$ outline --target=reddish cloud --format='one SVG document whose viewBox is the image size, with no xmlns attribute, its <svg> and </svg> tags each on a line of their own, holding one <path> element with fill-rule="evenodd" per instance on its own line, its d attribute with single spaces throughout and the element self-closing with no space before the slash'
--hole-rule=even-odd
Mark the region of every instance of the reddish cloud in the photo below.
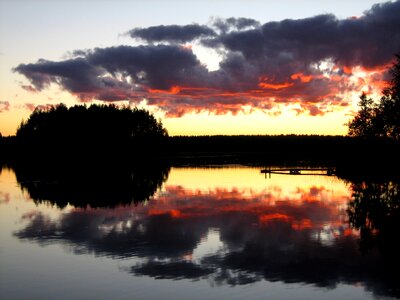
<svg viewBox="0 0 400 300">
<path fill-rule="evenodd" d="M 5 192 L 1 192 L 0 190 L 0 204 L 2 204 L 9 203 L 10 201 L 10 194 Z"/>
<path fill-rule="evenodd" d="M 301 82 L 306 83 L 310 82 L 314 78 L 316 78 L 311 75 L 305 75 L 302 73 L 297 73 L 293 74 L 289 77 L 293 80 L 299 79 Z"/>
<path fill-rule="evenodd" d="M 294 85 L 294 83 L 272 83 L 260 82 L 258 85 L 259 87 L 263 89 L 267 89 L 278 90 L 290 87 Z"/>
<path fill-rule="evenodd" d="M 208 112 L 216 114 L 237 113 L 249 108 L 267 111 L 277 105 L 296 105 L 298 113 L 307 113 L 312 116 L 321 115 L 347 105 L 349 101 L 345 95 L 354 92 L 361 93 L 363 89 L 380 90 L 385 84 L 387 70 L 396 52 L 400 50 L 400 1 L 375 5 L 359 18 L 338 19 L 332 15 L 320 15 L 304 19 L 270 22 L 263 24 L 251 19 L 241 18 L 216 19 L 212 25 L 163 25 L 144 28 L 134 28 L 129 33 L 132 37 L 141 39 L 145 45 L 98 48 L 86 51 L 76 50 L 72 58 L 59 62 L 42 60 L 29 64 L 20 64 L 14 70 L 27 78 L 31 84 L 22 86 L 29 91 L 42 90 L 54 83 L 83 101 L 99 100 L 108 101 L 128 100 L 134 104 L 146 100 L 149 105 L 157 106 L 166 112 L 167 116 L 178 117 L 188 113 Z M 185 42 L 193 42 L 217 51 L 223 56 L 218 70 L 209 71 L 196 56 L 193 47 L 188 47 Z"/>
<path fill-rule="evenodd" d="M 0 113 L 5 111 L 9 111 L 10 105 L 11 104 L 7 101 L 0 101 Z"/>
<path fill-rule="evenodd" d="M 26 109 L 32 112 L 36 109 L 47 110 L 55 106 L 55 104 L 47 104 L 39 105 L 32 103 L 26 103 L 22 106 Z"/>
<path fill-rule="evenodd" d="M 26 103 L 22 106 L 32 112 L 33 111 L 35 110 L 36 106 L 36 104 L 32 103 Z"/>
<path fill-rule="evenodd" d="M 32 86 L 30 85 L 21 85 L 22 88 L 27 91 L 30 92 L 34 93 L 38 91 Z"/>
</svg>

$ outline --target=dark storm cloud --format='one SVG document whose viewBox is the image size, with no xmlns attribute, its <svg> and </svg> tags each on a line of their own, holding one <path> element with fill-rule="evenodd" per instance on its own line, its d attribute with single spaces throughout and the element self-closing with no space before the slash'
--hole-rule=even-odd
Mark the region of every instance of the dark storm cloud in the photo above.
<svg viewBox="0 0 400 300">
<path fill-rule="evenodd" d="M 268 111 L 277 104 L 298 104 L 297 112 L 319 115 L 332 111 L 332 107 L 343 107 L 349 100 L 342 96 L 350 92 L 360 93 L 364 87 L 380 83 L 379 90 L 385 77 L 385 71 L 400 48 L 400 1 L 375 5 L 358 18 L 339 19 L 330 14 L 295 20 L 287 19 L 282 21 L 259 24 L 256 20 L 244 18 L 213 19 L 210 26 L 193 24 L 180 26 L 174 25 L 132 29 L 129 33 L 132 37 L 146 40 L 150 45 L 138 46 L 121 46 L 95 49 L 86 51 L 76 50 L 72 58 L 58 62 L 40 60 L 36 63 L 19 65 L 14 70 L 25 76 L 36 90 L 41 90 L 54 83 L 83 100 L 97 99 L 107 101 L 129 100 L 132 104 L 146 99 L 149 104 L 158 106 L 170 116 L 180 116 L 186 113 L 206 111 L 219 114 L 230 112 L 234 114 L 243 110 L 244 106 Z M 199 60 L 190 46 L 180 45 L 191 41 L 217 51 L 222 59 L 217 70 L 211 72 Z M 373 78 L 364 78 L 357 83 L 349 79 L 355 67 L 376 71 Z M 152 42 L 166 42 L 153 46 Z"/>
<path fill-rule="evenodd" d="M 87 53 L 86 58 L 88 62 L 92 65 L 101 67 L 113 75 L 117 73 L 124 73 L 130 75 L 137 84 L 144 84 L 153 88 L 165 89 L 175 85 L 183 84 L 187 81 L 193 80 L 192 75 L 206 71 L 191 50 L 175 45 L 158 45 L 156 46 L 150 45 L 148 46 L 139 46 L 137 47 L 123 46 L 107 48 L 99 48 Z"/>
<path fill-rule="evenodd" d="M 182 43 L 189 42 L 197 38 L 208 36 L 215 36 L 216 34 L 214 30 L 204 25 L 192 24 L 183 26 L 175 25 L 171 25 L 163 26 L 165 25 L 154 26 L 146 28 L 136 28 L 129 31 L 129 35 L 133 38 L 139 38 L 148 42 L 159 42 L 163 41 L 172 42 L 178 42 Z"/>
<path fill-rule="evenodd" d="M 38 62 L 29 64 L 21 64 L 13 70 L 26 76 L 37 90 L 41 90 L 47 87 L 52 83 L 57 83 L 69 91 L 78 92 L 86 92 L 91 91 L 99 85 L 99 81 L 98 77 L 103 74 L 98 68 L 89 64 L 85 58 L 77 58 L 59 62 L 55 62 L 41 59 Z"/>
<path fill-rule="evenodd" d="M 388 63 L 396 52 L 400 50 L 400 1 L 376 4 L 360 18 L 353 18 L 341 20 L 330 14 L 316 16 L 309 18 L 294 20 L 289 19 L 278 22 L 271 22 L 265 23 L 261 27 L 239 32 L 235 31 L 226 34 L 222 34 L 215 38 L 204 42 L 206 46 L 222 47 L 231 51 L 239 52 L 250 62 L 254 60 L 270 63 L 277 57 L 279 63 L 284 57 L 284 62 L 298 61 L 308 64 L 330 58 L 341 64 L 348 65 L 360 65 L 370 67 Z M 229 24 L 227 19 L 226 24 Z"/>
<path fill-rule="evenodd" d="M 132 99 L 137 95 L 143 99 L 142 92 L 144 88 L 167 89 L 174 85 L 190 83 L 202 77 L 206 70 L 200 63 L 191 50 L 175 45 L 151 45 L 138 47 L 124 46 L 105 48 L 97 48 L 93 50 L 79 53 L 85 56 L 58 62 L 40 60 L 36 63 L 19 65 L 13 70 L 26 76 L 34 87 L 38 90 L 44 89 L 52 83 L 58 84 L 68 91 L 83 98 L 90 97 L 108 101 L 115 100 Z"/>
</svg>

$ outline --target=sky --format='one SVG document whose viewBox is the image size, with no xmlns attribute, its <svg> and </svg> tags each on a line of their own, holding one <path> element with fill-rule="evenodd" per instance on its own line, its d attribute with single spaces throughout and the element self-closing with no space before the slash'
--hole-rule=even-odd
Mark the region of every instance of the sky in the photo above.
<svg viewBox="0 0 400 300">
<path fill-rule="evenodd" d="M 358 98 L 363 91 L 377 98 L 389 79 L 388 70 L 400 48 L 400 1 L 340 0 L 336 1 L 296 0 L 265 1 L 257 0 L 149 1 L 123 0 L 108 1 L 76 0 L 0 0 L 0 133 L 4 136 L 13 135 L 22 120 L 26 120 L 36 107 L 44 108 L 62 103 L 68 105 L 98 103 L 144 107 L 154 113 L 162 122 L 171 135 L 258 134 L 307 134 L 346 135 L 347 124 L 357 110 Z"/>
</svg>

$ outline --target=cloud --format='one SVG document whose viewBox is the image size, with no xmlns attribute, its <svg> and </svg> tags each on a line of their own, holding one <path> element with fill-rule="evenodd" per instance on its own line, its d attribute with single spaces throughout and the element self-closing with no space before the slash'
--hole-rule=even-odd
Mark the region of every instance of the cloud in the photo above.
<svg viewBox="0 0 400 300">
<path fill-rule="evenodd" d="M 29 92 L 30 92 L 34 93 L 38 91 L 31 85 L 23 85 L 22 83 L 21 88 Z"/>
<path fill-rule="evenodd" d="M 244 112 L 244 107 L 268 111 L 279 105 L 287 105 L 297 112 L 316 116 L 344 107 L 350 102 L 347 95 L 365 90 L 372 91 L 381 89 L 394 56 L 400 49 L 400 1 L 374 5 L 359 18 L 339 19 L 329 13 L 303 19 L 293 20 L 289 19 L 261 24 L 256 20 L 244 18 L 213 19 L 209 25 L 164 25 L 133 29 L 128 33 L 134 38 L 140 38 L 146 44 L 138 46 L 121 46 L 73 51 L 74 56 L 62 61 L 39 60 L 35 63 L 21 64 L 13 70 L 27 77 L 33 89 L 40 91 L 54 83 L 84 101 L 95 99 L 109 101 L 127 100 L 134 104 L 146 100 L 149 105 L 157 106 L 169 116 L 178 117 L 191 112 L 207 112 L 219 114 Z M 198 59 L 193 48 L 199 45 L 218 52 L 222 59 L 217 70 L 211 71 Z M 187 46 L 186 42 L 192 42 L 192 47 Z"/>
<path fill-rule="evenodd" d="M 32 112 L 36 109 L 44 110 L 48 110 L 56 106 L 58 105 L 52 104 L 48 104 L 50 103 L 44 104 L 39 104 L 29 103 L 25 103 L 21 106 L 24 108 Z"/>
<path fill-rule="evenodd" d="M 98 67 L 112 75 L 115 80 L 118 74 L 130 76 L 133 83 L 141 85 L 143 87 L 149 87 L 155 89 L 167 89 L 175 85 L 186 85 L 198 81 L 193 75 L 201 75 L 201 73 L 206 71 L 192 51 L 178 45 L 150 45 L 134 47 L 123 46 L 99 49 L 99 48 L 88 52 L 86 56 L 87 61 L 90 65 Z"/>
<path fill-rule="evenodd" d="M 52 83 L 56 83 L 70 91 L 81 92 L 89 92 L 96 88 L 99 84 L 99 76 L 102 75 L 101 71 L 96 67 L 89 64 L 86 59 L 80 58 L 72 59 L 59 62 L 55 62 L 42 59 L 38 60 L 36 63 L 26 64 L 21 64 L 13 70 L 26 76 L 36 90 L 40 91 L 48 87 Z"/>
<path fill-rule="evenodd" d="M 23 105 L 23 109 L 24 108 L 32 112 L 35 110 L 37 105 L 33 103 L 26 103 Z"/>
<path fill-rule="evenodd" d="M 9 203 L 11 199 L 10 194 L 11 193 L 6 192 L 8 193 L 4 192 L 0 192 L 0 204 L 2 204 Z"/>
<path fill-rule="evenodd" d="M 9 101 L 0 101 L 0 113 L 5 111 L 9 111 L 10 105 Z"/>
<path fill-rule="evenodd" d="M 247 18 L 232 18 L 234 17 L 226 19 L 219 18 L 215 18 L 213 21 L 213 26 L 220 30 L 222 32 L 226 32 L 230 30 L 242 30 L 242 29 L 258 27 L 261 26 L 259 22 L 253 19 Z"/>
<path fill-rule="evenodd" d="M 146 28 L 136 28 L 129 31 L 128 34 L 133 38 L 138 38 L 144 40 L 148 42 L 157 42 L 166 41 L 175 43 L 176 42 L 182 43 L 189 42 L 197 38 L 208 36 L 215 36 L 216 34 L 214 30 L 204 25 L 193 24 L 184 26 L 174 25 L 166 25 L 153 26 Z"/>
<path fill-rule="evenodd" d="M 138 99 L 139 102 L 145 97 L 149 88 L 156 89 L 167 89 L 173 85 L 184 84 L 195 81 L 194 76 L 206 72 L 205 68 L 191 51 L 180 46 L 159 45 L 155 46 L 150 45 L 136 47 L 124 46 L 105 48 L 98 48 L 85 52 L 85 57 L 78 57 L 58 62 L 40 60 L 36 63 L 19 65 L 13 70 L 26 76 L 35 89 L 39 91 L 49 87 L 52 83 L 60 85 L 64 89 L 84 100 L 96 98 L 100 100 L 111 101 Z"/>
</svg>

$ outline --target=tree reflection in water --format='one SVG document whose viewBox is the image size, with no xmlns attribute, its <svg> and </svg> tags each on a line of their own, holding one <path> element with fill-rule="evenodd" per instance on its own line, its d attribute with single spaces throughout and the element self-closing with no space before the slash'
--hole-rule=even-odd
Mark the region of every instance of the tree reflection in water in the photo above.
<svg viewBox="0 0 400 300">
<path fill-rule="evenodd" d="M 377 295 L 399 296 L 398 280 L 394 268 L 388 268 L 388 263 L 398 267 L 398 250 L 395 239 L 399 223 L 398 207 L 399 185 L 392 182 L 381 184 L 354 183 L 350 184 L 353 193 L 348 206 L 348 214 L 351 225 L 360 230 L 361 243 L 364 254 L 360 254 L 358 247 L 358 238 L 340 214 L 340 208 L 343 204 L 343 195 L 325 194 L 329 187 L 310 186 L 308 190 L 297 188 L 293 198 L 281 198 L 279 187 L 269 193 L 252 191 L 249 195 L 233 186 L 228 190 L 217 188 L 194 191 L 181 186 L 166 186 L 154 201 L 132 207 L 86 209 L 76 208 L 61 216 L 59 220 L 52 220 L 40 212 L 32 216 L 29 225 L 14 234 L 19 238 L 42 244 L 61 243 L 73 248 L 75 253 L 89 253 L 116 258 L 140 257 L 137 263 L 122 270 L 137 276 L 145 276 L 160 279 L 183 279 L 198 280 L 206 277 L 213 285 L 243 285 L 263 280 L 312 284 L 326 288 L 335 288 L 340 284 L 362 284 Z M 82 195 L 77 191 L 66 191 L 67 185 L 58 180 L 54 185 L 54 192 L 46 186 L 42 186 L 20 170 L 15 170 L 21 187 L 28 190 L 33 199 L 46 199 L 62 207 L 70 197 L 75 206 L 85 207 L 84 198 L 102 205 L 110 194 L 95 199 L 89 193 Z M 140 186 L 150 187 L 141 199 L 148 197 L 158 188 L 168 175 L 168 168 L 147 168 L 156 174 L 149 176 L 143 171 Z M 191 258 L 195 250 L 210 230 L 216 230 L 223 247 L 196 259 Z M 122 182 L 131 182 L 133 173 L 129 173 Z M 321 237 L 328 233 L 330 237 L 328 242 Z M 119 174 L 112 179 L 117 185 Z M 125 199 L 132 199 L 132 190 Z M 383 250 L 381 256 L 377 250 Z M 382 264 L 382 256 L 386 262 Z"/>
<path fill-rule="evenodd" d="M 351 183 L 352 195 L 352 199 L 348 205 L 348 212 L 350 224 L 360 231 L 360 249 L 364 254 L 372 251 L 376 248 L 381 252 L 386 265 L 391 272 L 387 276 L 392 279 L 399 279 L 398 271 L 400 267 L 400 245 L 399 241 L 400 217 L 400 185 L 398 181 L 389 181 L 381 183 L 368 181 L 359 181 Z"/>
<path fill-rule="evenodd" d="M 38 203 L 45 201 L 62 208 L 69 204 L 76 207 L 112 207 L 122 204 L 138 203 L 150 199 L 168 178 L 170 167 L 165 164 L 149 160 L 140 163 L 128 161 L 114 160 L 110 159 L 96 161 L 92 159 L 85 162 L 76 163 L 72 160 L 68 161 L 61 160 L 47 163 L 34 162 L 14 163 L 13 168 L 21 189 L 26 190 L 34 201 Z"/>
</svg>

